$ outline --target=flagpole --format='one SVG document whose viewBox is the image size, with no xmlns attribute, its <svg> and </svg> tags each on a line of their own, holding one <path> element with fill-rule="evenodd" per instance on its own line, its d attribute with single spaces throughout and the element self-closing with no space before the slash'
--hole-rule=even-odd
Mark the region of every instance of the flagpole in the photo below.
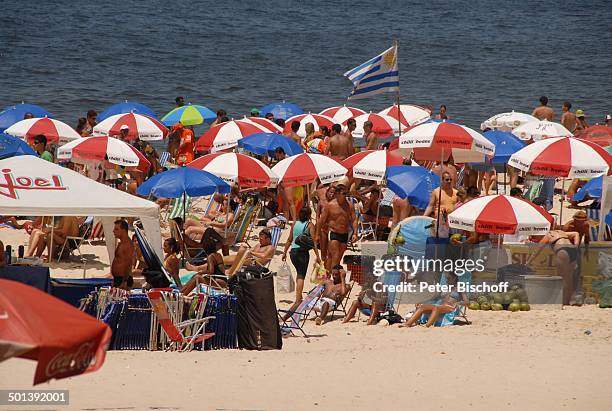
<svg viewBox="0 0 612 411">
<path fill-rule="evenodd" d="M 396 99 L 398 114 L 398 132 L 401 137 L 402 124 L 401 123 L 400 99 L 399 66 L 399 55 L 398 51 L 399 47 L 399 42 L 396 37 L 394 40 L 395 52 L 396 64 L 398 75 L 398 87 L 396 95 Z"/>
</svg>

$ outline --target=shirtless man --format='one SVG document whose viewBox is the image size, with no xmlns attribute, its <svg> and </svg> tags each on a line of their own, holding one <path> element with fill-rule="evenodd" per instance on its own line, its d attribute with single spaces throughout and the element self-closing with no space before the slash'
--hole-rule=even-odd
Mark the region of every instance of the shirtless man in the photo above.
<svg viewBox="0 0 612 411">
<path fill-rule="evenodd" d="M 342 134 L 340 124 L 333 124 L 331 131 L 331 135 L 326 146 L 325 155 L 328 155 L 338 161 L 342 161 L 350 156 L 353 152 L 353 148 L 350 139 L 344 134 Z"/>
<path fill-rule="evenodd" d="M 363 137 L 366 141 L 366 150 L 375 150 L 377 145 L 378 139 L 378 137 L 376 133 L 372 131 L 373 125 L 371 121 L 366 121 L 363 126 L 364 131 L 363 136 Z"/>
<path fill-rule="evenodd" d="M 351 155 L 354 154 L 355 150 L 354 146 L 353 133 L 356 128 L 356 122 L 354 118 L 351 118 L 347 121 L 346 128 L 344 135 L 349 139 L 350 143 Z"/>
<path fill-rule="evenodd" d="M 132 288 L 133 283 L 133 279 L 131 275 L 134 255 L 134 246 L 128 235 L 128 223 L 124 220 L 117 220 L 114 222 L 113 235 L 119 240 L 111 266 L 111 274 L 113 278 L 113 287 L 128 290 Z"/>
<path fill-rule="evenodd" d="M 357 219 L 353 208 L 348 202 L 346 198 L 347 189 L 345 185 L 339 184 L 335 186 L 335 200 L 330 202 L 323 211 L 320 218 L 315 227 L 315 243 L 317 243 L 321 227 L 328 225 L 330 234 L 325 265 L 326 269 L 329 270 L 341 262 L 343 255 L 346 250 L 349 237 L 349 229 L 351 226 L 353 231 L 352 238 L 352 242 L 357 242 Z"/>
<path fill-rule="evenodd" d="M 300 127 L 300 122 L 298 121 L 293 121 L 291 124 L 291 130 L 282 134 L 298 143 L 301 147 L 302 143 L 301 137 L 297 134 L 297 132 Z"/>
<path fill-rule="evenodd" d="M 458 191 L 454 187 L 453 188 L 451 174 L 446 171 L 442 173 L 441 186 L 433 190 L 430 197 L 430 201 L 424 213 L 424 216 L 431 216 L 437 220 L 438 220 L 439 212 L 442 219 L 439 223 L 439 227 L 448 226 L 447 217 L 455 208 L 458 199 L 457 195 Z M 441 237 L 446 237 L 443 232 Z M 440 235 L 440 231 L 438 230 L 438 235 Z"/>
<path fill-rule="evenodd" d="M 259 233 L 259 243 L 253 247 L 250 251 L 242 245 L 236 255 L 223 256 L 223 261 L 225 265 L 230 266 L 234 264 L 238 256 L 242 256 L 246 251 L 250 254 L 246 257 L 244 265 L 253 265 L 258 264 L 264 267 L 271 260 L 274 255 L 275 249 L 271 242 L 271 232 L 266 228 Z"/>
<path fill-rule="evenodd" d="M 316 190 L 314 195 L 318 201 L 318 206 L 316 212 L 317 215 L 316 220 L 319 221 L 321 217 L 323 210 L 327 207 L 329 203 L 335 199 L 335 187 L 331 185 L 320 185 Z M 328 247 L 329 231 L 329 226 L 325 225 L 320 227 L 319 236 L 319 245 L 324 263 L 326 262 L 327 258 L 326 251 Z"/>
<path fill-rule="evenodd" d="M 561 124 L 568 130 L 573 133 L 576 127 L 576 117 L 574 113 L 570 111 L 572 106 L 570 102 L 567 101 L 563 103 L 562 109 Z"/>
<path fill-rule="evenodd" d="M 327 314 L 341 303 L 352 287 L 346 284 L 345 280 L 346 276 L 346 272 L 340 264 L 332 267 L 331 273 L 332 279 L 323 281 L 324 290 L 320 298 L 314 308 L 318 315 L 315 321 L 316 325 L 322 325 L 325 321 Z"/>
<path fill-rule="evenodd" d="M 540 120 L 544 120 L 553 121 L 555 115 L 553 109 L 547 106 L 548 102 L 548 98 L 546 96 L 542 96 L 539 100 L 540 102 L 540 106 L 536 107 L 533 111 L 531 115 L 539 119 Z"/>
</svg>

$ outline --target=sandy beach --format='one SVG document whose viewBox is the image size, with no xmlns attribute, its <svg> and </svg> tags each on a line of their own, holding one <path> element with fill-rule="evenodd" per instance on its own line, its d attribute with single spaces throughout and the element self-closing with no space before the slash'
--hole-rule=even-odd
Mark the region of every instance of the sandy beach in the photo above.
<svg viewBox="0 0 612 411">
<path fill-rule="evenodd" d="M 609 311 L 592 306 L 559 308 L 535 307 L 532 311 L 520 313 L 468 311 L 472 325 L 427 329 L 423 327 L 402 330 L 396 326 L 366 326 L 364 316 L 348 324 L 341 324 L 339 314 L 321 327 L 309 320 L 305 328 L 310 338 L 285 337 L 282 351 L 256 352 L 229 350 L 184 353 L 137 351 L 110 351 L 101 370 L 94 373 L 39 385 L 38 389 L 70 389 L 70 406 L 60 409 L 210 409 L 325 410 L 385 408 L 401 410 L 416 406 L 424 410 L 448 408 L 486 410 L 493 408 L 531 410 L 553 409 L 600 410 L 608 409 L 612 395 L 605 382 L 611 368 L 612 318 Z M 35 363 L 18 358 L 0 363 L 0 389 L 31 389 Z M 108 257 L 104 245 L 84 245 L 82 250 L 88 260 L 87 277 L 98 277 L 108 272 Z M 52 264 L 52 277 L 82 277 L 84 271 L 75 263 Z M 0 234 L 6 243 L 21 244 L 25 236 L 22 231 L 3 229 Z M 276 293 L 278 307 L 286 307 L 293 294 Z M 271 265 L 274 271 L 281 264 L 278 252 Z M 399 308 L 402 315 L 414 307 L 404 304 Z"/>
</svg>

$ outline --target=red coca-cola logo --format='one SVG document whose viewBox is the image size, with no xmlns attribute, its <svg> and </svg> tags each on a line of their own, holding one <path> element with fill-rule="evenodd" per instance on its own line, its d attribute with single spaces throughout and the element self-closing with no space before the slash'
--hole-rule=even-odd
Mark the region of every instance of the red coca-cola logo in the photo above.
<svg viewBox="0 0 612 411">
<path fill-rule="evenodd" d="M 88 368 L 95 356 L 95 344 L 89 342 L 84 343 L 75 350 L 70 352 L 61 351 L 55 355 L 47 365 L 45 372 L 47 377 L 49 378 L 77 370 L 83 371 Z"/>
</svg>

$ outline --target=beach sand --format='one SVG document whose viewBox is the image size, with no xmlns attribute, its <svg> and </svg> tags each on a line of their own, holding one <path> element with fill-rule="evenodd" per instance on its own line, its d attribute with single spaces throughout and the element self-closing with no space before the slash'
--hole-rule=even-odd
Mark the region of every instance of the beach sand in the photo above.
<svg viewBox="0 0 612 411">
<path fill-rule="evenodd" d="M 333 410 L 364 409 L 399 410 L 416 408 L 422 410 L 456 409 L 495 410 L 608 410 L 612 401 L 608 380 L 612 364 L 612 311 L 589 306 L 558 309 L 535 309 L 529 312 L 496 312 L 468 311 L 472 325 L 427 329 L 423 327 L 402 330 L 396 326 L 367 326 L 363 314 L 359 321 L 341 325 L 339 315 L 321 327 L 309 320 L 305 328 L 311 337 L 285 337 L 282 351 L 257 352 L 229 350 L 184 353 L 137 351 L 109 351 L 103 368 L 97 372 L 39 385 L 37 389 L 70 389 L 70 406 L 56 409 L 182 409 Z M 0 389 L 31 389 L 36 363 L 27 360 L 12 359 L 0 364 Z M 86 277 L 99 277 L 109 272 L 108 258 L 105 245 L 85 245 L 81 248 L 88 262 Z M 52 276 L 81 278 L 84 272 L 78 263 L 52 264 Z M 20 245 L 26 237 L 22 230 L 1 229 L 0 238 L 7 244 Z M 276 294 L 278 307 L 289 307 L 281 300 L 293 300 L 293 294 Z M 281 263 L 278 252 L 270 268 L 277 270 Z M 402 316 L 414 307 L 404 305 L 399 309 Z M 284 229 L 279 252 L 288 234 Z"/>
</svg>

